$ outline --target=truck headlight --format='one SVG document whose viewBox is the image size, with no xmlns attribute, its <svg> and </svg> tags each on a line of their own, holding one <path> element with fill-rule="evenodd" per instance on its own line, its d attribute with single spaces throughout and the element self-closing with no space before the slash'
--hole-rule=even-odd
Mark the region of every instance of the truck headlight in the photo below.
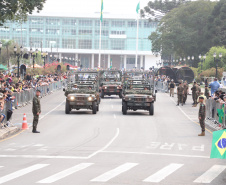
<svg viewBox="0 0 226 185">
<path fill-rule="evenodd" d="M 74 101 L 75 99 L 74 95 L 73 97 L 72 95 L 70 98 L 71 101 Z"/>
<path fill-rule="evenodd" d="M 103 87 L 106 89 L 107 89 L 107 87 Z"/>
<path fill-rule="evenodd" d="M 88 101 L 93 101 L 93 98 L 92 97 L 88 97 Z"/>
</svg>

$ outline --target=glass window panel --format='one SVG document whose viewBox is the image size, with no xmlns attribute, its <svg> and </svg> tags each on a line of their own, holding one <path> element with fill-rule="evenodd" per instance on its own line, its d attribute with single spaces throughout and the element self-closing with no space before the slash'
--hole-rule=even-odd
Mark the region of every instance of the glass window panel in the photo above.
<svg viewBox="0 0 226 185">
<path fill-rule="evenodd" d="M 92 26 L 92 20 L 79 20 L 79 26 Z"/>
<path fill-rule="evenodd" d="M 124 27 L 125 25 L 125 21 L 112 21 L 112 27 Z"/>
<path fill-rule="evenodd" d="M 80 41 L 79 39 L 79 49 L 92 49 L 92 40 L 85 40 L 81 39 Z"/>
</svg>

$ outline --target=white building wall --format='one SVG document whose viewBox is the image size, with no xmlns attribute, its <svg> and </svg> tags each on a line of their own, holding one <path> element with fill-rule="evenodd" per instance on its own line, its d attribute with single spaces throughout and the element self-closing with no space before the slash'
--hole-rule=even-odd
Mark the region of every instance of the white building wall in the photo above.
<svg viewBox="0 0 226 185">
<path fill-rule="evenodd" d="M 144 69 L 147 70 L 151 67 L 154 67 L 152 66 L 157 67 L 156 62 L 157 61 L 161 60 L 161 56 L 156 57 L 155 55 L 145 55 L 145 64 Z"/>
</svg>

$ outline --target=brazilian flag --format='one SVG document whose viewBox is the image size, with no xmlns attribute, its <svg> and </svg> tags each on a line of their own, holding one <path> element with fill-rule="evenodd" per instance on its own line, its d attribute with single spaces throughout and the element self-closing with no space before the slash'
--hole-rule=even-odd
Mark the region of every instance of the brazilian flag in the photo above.
<svg viewBox="0 0 226 185">
<path fill-rule="evenodd" d="M 222 109 L 217 109 L 218 114 L 219 118 L 219 123 L 223 123 L 224 117 L 225 108 L 223 104 Z"/>
<path fill-rule="evenodd" d="M 210 158 L 215 158 L 226 159 L 226 130 L 219 130 L 221 131 L 217 131 L 213 132 L 213 136 L 212 145 L 211 154 Z"/>
</svg>

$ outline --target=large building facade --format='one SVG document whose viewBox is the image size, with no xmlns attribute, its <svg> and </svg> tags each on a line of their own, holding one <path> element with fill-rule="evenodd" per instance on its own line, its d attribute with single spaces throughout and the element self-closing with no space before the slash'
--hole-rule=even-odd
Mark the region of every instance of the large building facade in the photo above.
<svg viewBox="0 0 226 185">
<path fill-rule="evenodd" d="M 60 59 L 61 62 L 74 62 L 74 64 L 89 68 L 94 68 L 98 66 L 100 29 L 100 19 L 96 14 L 88 16 L 87 15 L 83 16 L 79 15 L 75 16 L 37 15 L 30 15 L 25 23 L 7 23 L 2 27 L 0 27 L 0 40 L 5 39 L 14 40 L 22 46 L 28 48 L 37 49 L 44 51 L 48 51 L 49 55 L 48 59 L 49 61 L 54 59 L 54 57 Z M 106 14 L 102 23 L 101 42 L 101 68 L 108 68 L 111 66 L 120 69 L 131 69 L 135 67 L 136 44 L 137 22 L 134 18 L 116 15 Z M 156 61 L 160 59 L 151 53 L 152 44 L 148 37 L 156 28 L 157 24 L 154 22 L 150 23 L 148 20 L 140 19 L 139 22 L 138 63 L 137 67 L 148 69 L 156 64 Z"/>
</svg>

